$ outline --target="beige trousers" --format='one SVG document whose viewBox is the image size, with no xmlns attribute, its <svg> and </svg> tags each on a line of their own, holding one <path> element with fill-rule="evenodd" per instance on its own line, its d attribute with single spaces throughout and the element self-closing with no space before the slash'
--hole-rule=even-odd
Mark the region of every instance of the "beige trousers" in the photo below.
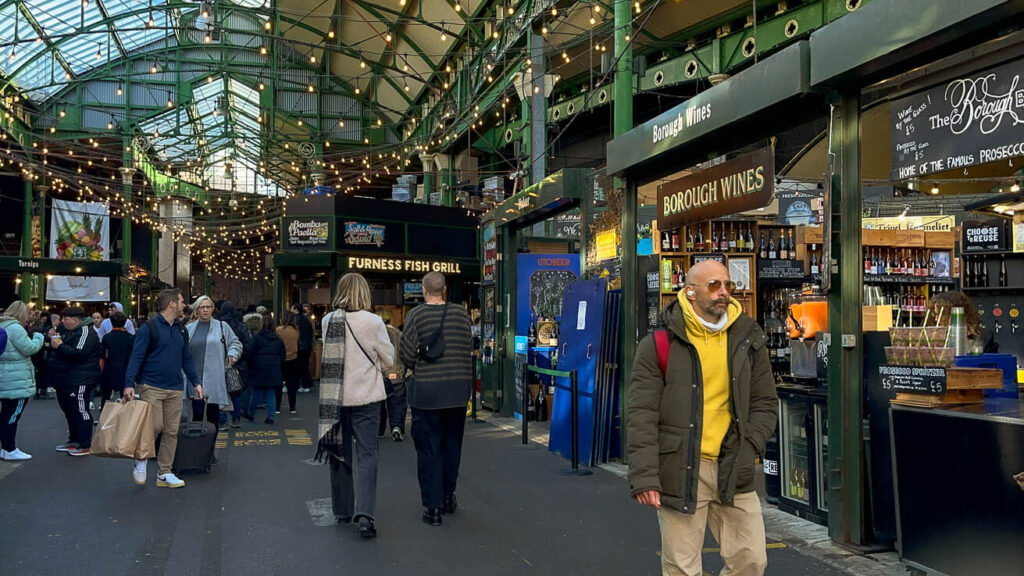
<svg viewBox="0 0 1024 576">
<path fill-rule="evenodd" d="M 140 398 L 151 405 L 155 434 L 160 440 L 160 444 L 157 458 L 159 469 L 159 474 L 163 475 L 171 472 L 175 455 L 181 414 L 183 409 L 183 390 L 166 390 L 146 385 L 139 384 L 138 391 Z"/>
<path fill-rule="evenodd" d="M 697 505 L 695 514 L 690 515 L 662 506 L 658 513 L 662 542 L 662 572 L 664 576 L 702 576 L 702 550 L 705 537 L 705 527 L 710 526 L 713 535 L 719 544 L 725 565 L 720 576 L 762 576 L 767 566 L 765 529 L 759 498 L 755 492 L 735 495 L 733 506 L 720 503 L 717 495 L 718 461 L 702 459 L 700 463 Z"/>
</svg>

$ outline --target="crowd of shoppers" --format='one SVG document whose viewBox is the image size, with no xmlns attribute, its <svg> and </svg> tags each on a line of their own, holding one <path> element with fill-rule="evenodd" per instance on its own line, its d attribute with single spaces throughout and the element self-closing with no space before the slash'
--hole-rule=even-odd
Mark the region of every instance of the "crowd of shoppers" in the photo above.
<svg viewBox="0 0 1024 576">
<path fill-rule="evenodd" d="M 281 314 L 280 325 L 266 308 L 251 306 L 244 315 L 231 303 L 200 296 L 188 307 L 179 289 L 168 289 L 157 295 L 157 312 L 133 324 L 120 303 L 110 303 L 105 316 L 70 305 L 54 316 L 38 313 L 22 302 L 11 303 L 0 318 L 8 343 L 0 359 L 0 460 L 29 460 L 31 456 L 17 448 L 16 431 L 30 397 L 45 399 L 51 386 L 67 421 L 68 439 L 56 448 L 73 456 L 89 455 L 95 420 L 90 410 L 95 392 L 101 406 L 112 399 L 140 399 L 150 404 L 157 445 L 157 487 L 179 488 L 186 484 L 173 471 L 183 405 L 191 398 L 194 419 L 224 426 L 239 427 L 241 417 L 254 422 L 257 410 L 266 407 L 264 424 L 274 425 L 286 389 L 290 413 L 296 414 L 298 394 L 314 387 L 310 364 L 314 346 L 313 310 L 306 304 L 295 304 Z M 466 405 L 471 389 L 470 320 L 464 308 L 446 304 L 444 276 L 432 272 L 423 279 L 426 304 L 407 317 L 404 332 L 392 325 L 390 313 L 375 314 L 369 285 L 363 276 L 350 272 L 339 281 L 332 311 L 321 319 L 323 353 L 320 363 L 316 459 L 329 463 L 333 512 L 339 522 L 354 522 L 363 538 L 377 536 L 375 510 L 379 460 L 378 441 L 389 431 L 394 442 L 404 441 L 408 390 L 425 522 L 439 526 L 442 515 L 456 512 L 455 497 Z M 132 478 L 137 485 L 147 484 L 147 460 L 133 461 Z M 241 373 L 242 389 L 229 392 L 226 371 L 236 369 Z"/>
</svg>

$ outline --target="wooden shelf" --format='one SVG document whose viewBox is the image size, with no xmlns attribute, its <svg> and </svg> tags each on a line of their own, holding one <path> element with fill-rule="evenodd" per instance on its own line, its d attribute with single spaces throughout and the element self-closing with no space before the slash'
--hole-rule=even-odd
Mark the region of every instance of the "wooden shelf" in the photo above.
<svg viewBox="0 0 1024 576">
<path fill-rule="evenodd" d="M 745 257 L 756 256 L 757 252 L 749 251 L 751 252 L 731 251 L 726 252 L 716 251 L 695 251 L 691 252 L 661 252 L 656 255 L 669 258 L 681 258 L 696 255 L 721 255 L 727 257 L 737 256 L 738 257 Z"/>
<path fill-rule="evenodd" d="M 963 287 L 961 291 L 968 292 L 1008 292 L 1019 291 L 1024 292 L 1024 286 L 993 286 L 989 287 Z"/>
<path fill-rule="evenodd" d="M 925 284 L 948 285 L 953 285 L 956 279 L 951 277 L 947 278 L 937 277 L 919 277 L 903 275 L 863 275 L 863 282 L 867 284 L 905 284 L 920 285 Z"/>
</svg>

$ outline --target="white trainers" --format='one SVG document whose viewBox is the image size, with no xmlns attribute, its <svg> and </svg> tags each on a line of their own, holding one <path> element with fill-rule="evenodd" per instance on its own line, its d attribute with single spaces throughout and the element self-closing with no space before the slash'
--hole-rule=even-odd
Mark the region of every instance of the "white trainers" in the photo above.
<svg viewBox="0 0 1024 576">
<path fill-rule="evenodd" d="M 132 475 L 135 485 L 145 485 L 147 480 L 147 462 L 144 460 L 138 460 L 134 463 Z"/>
<path fill-rule="evenodd" d="M 156 485 L 159 487 L 176 488 L 185 487 L 185 482 L 177 477 L 172 473 L 162 475 L 158 475 Z"/>
<path fill-rule="evenodd" d="M 8 451 L 0 449 L 0 459 L 8 461 L 17 461 L 28 460 L 32 458 L 32 456 L 16 448 L 16 449 L 12 451 Z"/>
</svg>

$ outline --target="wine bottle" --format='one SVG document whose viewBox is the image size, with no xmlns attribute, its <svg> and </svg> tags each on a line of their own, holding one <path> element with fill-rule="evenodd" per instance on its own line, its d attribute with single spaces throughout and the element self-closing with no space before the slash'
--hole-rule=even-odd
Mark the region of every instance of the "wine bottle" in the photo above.
<svg viewBox="0 0 1024 576">
<path fill-rule="evenodd" d="M 873 274 L 873 266 L 870 254 L 870 250 L 866 247 L 864 250 L 864 274 Z"/>
<path fill-rule="evenodd" d="M 686 244 L 686 248 L 687 252 L 693 252 L 694 248 L 694 237 L 692 227 L 688 226 L 687 229 L 688 234 Z"/>
<path fill-rule="evenodd" d="M 964 281 L 965 287 L 974 287 L 974 283 L 975 281 L 973 271 L 974 271 L 973 264 L 968 257 L 965 256 L 963 260 L 965 269 L 964 276 Z"/>
<path fill-rule="evenodd" d="M 710 247 L 710 251 L 719 251 L 719 246 L 718 233 L 713 222 L 711 225 Z"/>
<path fill-rule="evenodd" d="M 768 254 L 764 231 L 760 235 L 759 254 L 760 258 L 764 259 L 768 259 Z"/>
<path fill-rule="evenodd" d="M 769 231 L 768 246 L 768 259 L 773 260 L 777 259 L 777 253 L 775 248 L 775 244 L 773 231 Z"/>
<path fill-rule="evenodd" d="M 819 262 L 817 256 L 816 245 L 812 244 L 810 249 L 811 253 L 810 268 L 810 273 L 813 275 L 818 275 L 820 272 Z M 869 256 L 867 260 L 867 265 L 869 270 L 874 270 Z M 868 271 L 867 273 L 873 273 Z"/>
<path fill-rule="evenodd" d="M 784 230 L 780 231 L 779 248 L 779 259 L 785 260 L 789 258 L 789 252 L 788 248 L 786 235 Z"/>
<path fill-rule="evenodd" d="M 728 237 L 728 241 L 726 247 L 727 251 L 737 251 L 737 240 L 732 228 L 732 224 L 729 224 Z"/>
<path fill-rule="evenodd" d="M 528 330 L 527 338 L 529 346 L 534 346 L 536 342 L 536 334 L 534 318 L 533 313 L 530 316 L 530 324 Z"/>
<path fill-rule="evenodd" d="M 790 256 L 791 261 L 797 259 L 797 252 L 792 228 L 788 232 L 788 241 Z"/>
<path fill-rule="evenodd" d="M 705 240 L 703 234 L 703 227 L 698 225 L 696 241 L 696 251 L 700 252 L 705 250 Z"/>
<path fill-rule="evenodd" d="M 663 252 L 670 252 L 671 248 L 670 232 L 666 231 L 662 233 L 661 244 L 661 248 Z"/>
<path fill-rule="evenodd" d="M 748 249 L 753 250 L 755 246 L 754 239 L 752 232 L 752 225 L 748 223 L 747 230 L 747 234 L 746 245 Z"/>
<path fill-rule="evenodd" d="M 672 231 L 671 242 L 671 248 L 673 252 L 677 252 L 680 250 L 680 246 L 679 229 L 677 228 Z"/>
<path fill-rule="evenodd" d="M 999 280 L 999 286 L 1003 287 L 1008 286 L 1007 269 L 1006 267 L 1005 256 L 1001 255 L 1000 267 Z"/>
<path fill-rule="evenodd" d="M 741 224 L 738 224 L 735 239 L 735 249 L 738 251 L 746 251 L 747 248 Z"/>
<path fill-rule="evenodd" d="M 885 265 L 885 275 L 889 275 L 893 274 L 893 265 L 890 252 L 887 248 L 886 252 Z"/>
</svg>

